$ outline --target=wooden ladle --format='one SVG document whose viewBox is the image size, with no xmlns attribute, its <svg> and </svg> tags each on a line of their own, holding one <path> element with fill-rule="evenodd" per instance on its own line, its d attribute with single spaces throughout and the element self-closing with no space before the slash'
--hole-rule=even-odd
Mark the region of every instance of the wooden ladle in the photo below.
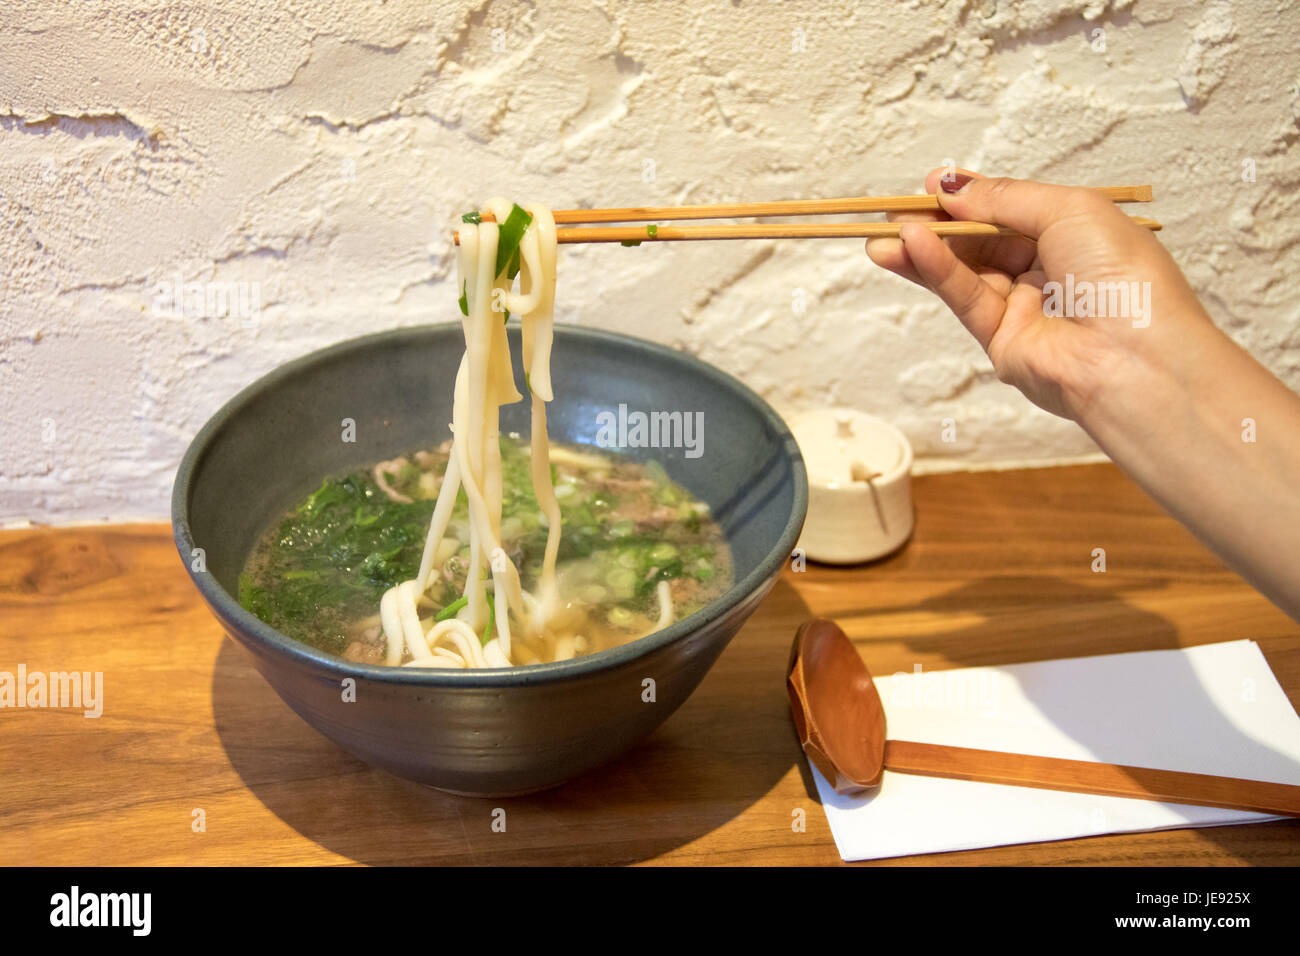
<svg viewBox="0 0 1300 956">
<path fill-rule="evenodd" d="M 815 619 L 802 624 L 795 637 L 788 669 L 787 685 L 794 722 L 806 755 L 839 794 L 855 794 L 878 787 L 884 770 L 964 780 L 1294 816 L 1300 816 L 1300 786 L 1216 776 L 886 739 L 886 718 L 877 690 L 867 669 L 847 635 L 832 621 Z"/>
</svg>

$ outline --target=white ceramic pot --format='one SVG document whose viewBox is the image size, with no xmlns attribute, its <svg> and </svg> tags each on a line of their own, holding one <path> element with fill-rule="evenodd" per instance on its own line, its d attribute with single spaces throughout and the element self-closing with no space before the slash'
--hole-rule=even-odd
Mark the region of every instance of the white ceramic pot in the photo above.
<svg viewBox="0 0 1300 956">
<path fill-rule="evenodd" d="M 798 545 L 811 560 L 837 564 L 859 563 L 882 557 L 904 545 L 913 530 L 914 517 L 910 486 L 913 451 L 902 431 L 881 419 L 851 409 L 825 408 L 796 415 L 789 423 L 800 446 L 808 472 L 810 497 L 807 519 Z"/>
</svg>

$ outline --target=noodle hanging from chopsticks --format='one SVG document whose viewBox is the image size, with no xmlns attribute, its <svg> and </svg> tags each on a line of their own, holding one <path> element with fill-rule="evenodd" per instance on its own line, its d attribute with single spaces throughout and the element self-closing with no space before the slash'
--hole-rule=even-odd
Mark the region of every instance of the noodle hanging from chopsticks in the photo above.
<svg viewBox="0 0 1300 956">
<path fill-rule="evenodd" d="M 457 267 L 467 313 L 463 321 L 466 349 L 456 377 L 453 411 L 451 454 L 437 498 L 417 578 L 389 588 L 380 601 L 380 619 L 386 643 L 385 663 L 397 666 L 409 651 L 408 667 L 510 667 L 514 627 L 530 635 L 540 634 L 557 605 L 556 568 L 560 537 L 560 509 L 551 480 L 545 404 L 553 398 L 550 370 L 557 255 L 555 225 L 548 207 L 537 203 L 525 207 L 532 218 L 518 245 L 520 292 L 512 292 L 513 280 L 505 269 L 498 272 L 499 223 L 505 223 L 513 206 L 507 199 L 493 198 L 483 208 L 497 220 L 461 225 Z M 522 589 L 518 571 L 501 547 L 502 475 L 499 440 L 499 407 L 522 399 L 516 388 L 504 320 L 506 310 L 521 319 L 523 364 L 531 395 L 531 476 L 534 492 L 548 526 L 545 554 L 535 596 Z M 463 606 L 454 618 L 442 621 L 421 620 L 418 608 L 433 577 L 434 563 L 462 486 L 469 502 L 470 551 Z"/>
</svg>

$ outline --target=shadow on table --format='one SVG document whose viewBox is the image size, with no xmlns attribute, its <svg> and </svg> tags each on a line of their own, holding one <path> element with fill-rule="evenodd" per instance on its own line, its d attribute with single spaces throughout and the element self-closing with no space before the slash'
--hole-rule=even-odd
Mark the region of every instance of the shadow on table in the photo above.
<svg viewBox="0 0 1300 956">
<path fill-rule="evenodd" d="M 1118 588 L 1085 587 L 1064 579 L 1046 576 L 995 576 L 976 580 L 955 589 L 910 605 L 856 609 L 842 613 L 859 620 L 858 634 L 867 629 L 869 636 L 854 639 L 870 666 L 873 642 L 901 643 L 921 655 L 940 655 L 956 667 L 1018 663 L 1095 654 L 1099 636 L 1104 636 L 1105 654 L 1180 648 L 1177 630 L 1168 619 L 1128 603 Z M 1084 715 L 1054 695 L 1026 692 L 1043 715 L 1076 741 L 1095 752 L 1104 752 L 1117 733 L 1137 729 L 1144 711 L 1140 701 L 1118 694 L 1098 703 L 1096 711 Z M 1271 777 L 1295 772 L 1296 761 L 1245 734 L 1215 708 L 1206 708 L 1206 718 L 1193 729 L 1193 736 L 1228 740 L 1234 759 Z M 1203 828 L 1203 835 L 1241 859 L 1251 862 L 1252 850 L 1259 846 L 1259 836 L 1250 833 L 1255 827 L 1223 827 Z M 913 627 L 902 633 L 890 633 L 890 616 L 921 613 L 960 622 L 962 626 L 931 635 L 917 635 Z M 1175 685 L 1174 693 L 1184 700 L 1206 699 L 1206 690 L 1189 664 L 1183 662 L 1165 678 Z M 814 797 L 817 791 L 805 766 L 805 784 Z M 1251 636 L 1243 635 L 1224 635 L 1227 641 Z M 1133 772 L 1132 779 L 1143 782 L 1142 774 Z M 1188 728 L 1178 728 L 1184 740 Z"/>
<path fill-rule="evenodd" d="M 487 799 L 454 796 L 413 784 L 362 763 L 311 729 L 285 706 L 255 670 L 249 653 L 230 640 L 223 641 L 216 663 L 212 687 L 215 727 L 231 763 L 251 792 L 290 827 L 333 853 L 367 864 L 619 864 L 649 859 L 700 838 L 743 812 L 774 787 L 800 754 L 792 734 L 782 679 L 789 643 L 766 638 L 766 628 L 747 625 L 733 639 L 692 697 L 646 740 L 618 758 L 556 789 L 523 797 Z M 806 618 L 807 610 L 793 588 L 780 579 L 754 617 L 775 606 Z M 504 809 L 505 833 L 492 829 Z"/>
</svg>

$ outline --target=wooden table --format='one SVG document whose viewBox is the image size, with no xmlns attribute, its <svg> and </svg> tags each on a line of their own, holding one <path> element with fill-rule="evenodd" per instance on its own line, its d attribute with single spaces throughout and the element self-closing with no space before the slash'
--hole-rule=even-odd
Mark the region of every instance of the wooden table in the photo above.
<svg viewBox="0 0 1300 956">
<path fill-rule="evenodd" d="M 613 763 L 559 789 L 533 797 L 488 801 L 443 795 L 371 769 L 322 738 L 288 710 L 253 670 L 248 653 L 223 636 L 184 573 L 166 525 L 144 524 L 0 532 L 0 671 L 103 671 L 105 712 L 96 720 L 67 709 L 0 709 L 0 864 L 472 864 L 492 863 L 837 864 L 839 860 L 789 720 L 782 673 L 795 626 L 812 614 L 834 617 L 844 626 L 875 673 L 994 664 L 1255 638 L 1294 704 L 1300 702 L 1300 628 L 1233 574 L 1110 465 L 921 477 L 915 484 L 919 521 L 914 539 L 899 555 L 867 567 L 788 572 L 728 648 L 693 697 L 648 740 Z M 1115 836 L 906 858 L 904 864 L 1300 864 L 1299 821 Z M 506 808 L 506 833 L 492 832 L 492 810 Z M 1107 571 L 1092 572 L 1092 550 L 1106 549 Z M 806 832 L 791 829 L 797 809 L 806 811 Z"/>
</svg>

